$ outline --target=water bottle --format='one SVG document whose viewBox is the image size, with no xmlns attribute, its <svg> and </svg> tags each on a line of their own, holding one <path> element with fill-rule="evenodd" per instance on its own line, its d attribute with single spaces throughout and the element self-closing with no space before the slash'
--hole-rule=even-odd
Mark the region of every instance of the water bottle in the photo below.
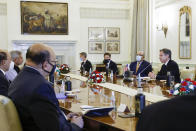
<svg viewBox="0 0 196 131">
<path fill-rule="evenodd" d="M 65 91 L 65 83 L 62 79 L 62 81 L 60 89 L 60 93 L 63 93 L 64 95 Z"/>
<path fill-rule="evenodd" d="M 113 76 L 114 78 L 113 74 L 113 70 L 111 70 L 110 77 L 112 83 L 113 81 Z"/>
<path fill-rule="evenodd" d="M 116 105 L 115 93 L 116 92 L 112 91 L 111 102 L 111 106 L 113 107 L 115 111 L 117 110 Z"/>
<path fill-rule="evenodd" d="M 169 72 L 167 72 L 167 75 L 166 86 L 169 87 L 171 86 L 171 73 Z"/>
<path fill-rule="evenodd" d="M 135 96 L 135 116 L 138 117 L 141 115 L 143 108 L 144 110 L 145 104 L 145 95 L 143 93 L 143 89 L 141 85 L 141 78 L 139 73 L 138 80 L 138 85 L 137 94 Z"/>
<path fill-rule="evenodd" d="M 72 89 L 72 84 L 70 80 L 71 79 L 68 75 L 66 78 L 65 86 L 66 84 L 66 91 L 71 91 Z"/>
</svg>

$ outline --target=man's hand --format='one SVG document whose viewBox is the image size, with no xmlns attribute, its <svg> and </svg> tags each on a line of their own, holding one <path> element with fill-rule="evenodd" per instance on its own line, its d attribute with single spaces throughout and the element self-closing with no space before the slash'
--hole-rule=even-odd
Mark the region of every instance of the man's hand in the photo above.
<svg viewBox="0 0 196 131">
<path fill-rule="evenodd" d="M 148 76 L 152 79 L 156 79 L 156 75 L 152 72 L 149 72 Z"/>
<path fill-rule="evenodd" d="M 70 120 L 75 116 L 77 116 L 78 117 L 82 115 L 78 113 L 70 113 L 67 115 L 67 119 Z"/>
<path fill-rule="evenodd" d="M 73 123 L 80 127 L 81 128 L 83 128 L 84 124 L 84 122 L 81 116 L 73 116 L 71 119 L 71 123 Z"/>
</svg>

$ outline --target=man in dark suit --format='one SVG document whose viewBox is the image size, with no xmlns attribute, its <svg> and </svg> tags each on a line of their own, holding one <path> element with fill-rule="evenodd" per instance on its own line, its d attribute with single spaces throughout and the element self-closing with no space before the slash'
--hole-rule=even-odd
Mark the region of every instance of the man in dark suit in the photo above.
<svg viewBox="0 0 196 131">
<path fill-rule="evenodd" d="M 111 60 L 111 54 L 109 53 L 105 53 L 104 56 L 103 64 L 104 63 L 106 67 L 106 73 L 108 73 L 109 69 L 111 72 L 112 70 L 114 74 L 117 74 L 118 72 L 117 64 Z"/>
<path fill-rule="evenodd" d="M 170 72 L 171 75 L 174 76 L 175 80 L 176 83 L 180 83 L 181 82 L 179 69 L 178 65 L 175 61 L 171 60 L 171 54 L 172 56 L 171 50 L 167 49 L 164 49 L 160 50 L 160 57 L 159 55 L 160 60 L 163 64 L 160 71 L 159 71 L 157 75 L 153 74 L 155 73 L 150 72 L 149 75 L 152 78 L 156 78 L 158 80 L 166 80 L 167 78 L 167 72 Z"/>
<path fill-rule="evenodd" d="M 54 73 L 56 65 L 56 58 L 53 50 L 49 47 L 45 45 L 41 44 L 34 44 L 27 50 L 26 59 L 26 65 L 15 79 L 10 86 L 8 96 L 12 99 L 15 104 L 20 117 L 23 128 L 24 131 L 80 131 L 83 126 L 83 121 L 81 117 L 76 115 L 72 115 L 72 118 L 70 117 L 67 118 L 61 110 L 53 88 L 51 84 L 45 78 Z M 68 118 L 72 122 L 70 123 L 68 122 Z"/>
<path fill-rule="evenodd" d="M 18 74 L 20 71 L 19 64 L 20 66 L 23 62 L 23 60 L 22 53 L 20 51 L 14 50 L 16 51 L 12 51 L 10 52 L 12 60 L 14 63 L 14 71 L 15 69 Z"/>
<path fill-rule="evenodd" d="M 20 71 L 19 64 L 20 66 L 23 62 L 23 60 L 22 53 L 19 51 L 15 50 L 10 52 L 12 61 L 10 67 L 9 71 L 6 72 L 6 78 L 11 82 L 12 82 Z"/>
<path fill-rule="evenodd" d="M 5 72 L 9 70 L 10 65 L 11 61 L 11 58 L 8 52 L 6 51 L 0 50 L 0 95 L 2 95 L 7 96 L 8 94 L 8 89 L 10 84 L 5 75 Z"/>
<path fill-rule="evenodd" d="M 133 75 L 137 75 L 136 76 L 140 73 L 141 73 L 140 75 L 141 77 L 145 77 L 148 76 L 149 72 L 152 72 L 152 67 L 149 62 L 145 61 L 144 58 L 144 53 L 143 51 L 139 51 L 137 54 L 136 59 L 136 61 L 131 63 L 129 67 L 130 71 L 133 71 Z"/>
<path fill-rule="evenodd" d="M 85 71 L 89 73 L 90 69 L 91 69 L 92 72 L 92 65 L 90 61 L 88 59 L 87 61 L 87 56 L 86 52 L 81 52 L 80 55 L 81 66 L 80 69 L 81 73 L 83 70 L 83 74 Z"/>
<path fill-rule="evenodd" d="M 196 131 L 195 121 L 196 117 L 196 112 L 195 114 L 196 108 L 196 102 L 195 104 L 196 98 L 196 93 L 190 95 L 184 96 L 175 97 L 175 98 L 169 100 L 156 103 L 148 106 L 144 108 L 137 124 L 137 128 L 136 131 Z"/>
</svg>

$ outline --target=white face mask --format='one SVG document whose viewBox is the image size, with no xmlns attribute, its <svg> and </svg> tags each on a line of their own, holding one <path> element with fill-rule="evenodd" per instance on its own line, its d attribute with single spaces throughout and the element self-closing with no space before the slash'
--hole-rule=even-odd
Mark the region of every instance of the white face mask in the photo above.
<svg viewBox="0 0 196 131">
<path fill-rule="evenodd" d="M 139 62 L 142 60 L 142 56 L 137 55 L 136 57 L 136 61 Z"/>
</svg>

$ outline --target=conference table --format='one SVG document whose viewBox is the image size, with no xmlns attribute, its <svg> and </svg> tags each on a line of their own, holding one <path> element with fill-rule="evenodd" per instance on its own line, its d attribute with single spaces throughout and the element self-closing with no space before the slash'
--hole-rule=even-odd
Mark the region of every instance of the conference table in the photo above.
<svg viewBox="0 0 196 131">
<path fill-rule="evenodd" d="M 123 118 L 118 115 L 122 113 L 117 113 L 117 109 L 121 104 L 125 104 L 128 108 L 130 112 L 134 112 L 135 108 L 134 101 L 134 96 L 137 92 L 137 81 L 131 82 L 123 82 L 123 78 L 114 78 L 112 82 L 109 77 L 106 77 L 106 83 L 96 84 L 89 84 L 86 77 L 82 76 L 78 73 L 72 73 L 68 74 L 64 74 L 71 77 L 72 87 L 73 90 L 77 90 L 74 97 L 67 97 L 69 98 L 59 100 L 60 106 L 65 113 L 74 112 L 82 112 L 81 106 L 86 105 L 98 107 L 103 107 L 114 106 L 112 102 L 113 102 L 111 98 L 115 96 L 115 110 L 111 111 L 108 116 L 96 117 L 90 117 L 83 115 L 84 123 L 85 123 L 84 128 L 90 131 L 135 131 L 138 118 L 134 117 L 130 118 Z M 147 105 L 171 98 L 168 92 L 169 88 L 165 86 L 165 82 L 156 81 L 152 80 L 154 81 L 143 82 L 142 85 L 146 99 L 146 105 Z"/>
</svg>

